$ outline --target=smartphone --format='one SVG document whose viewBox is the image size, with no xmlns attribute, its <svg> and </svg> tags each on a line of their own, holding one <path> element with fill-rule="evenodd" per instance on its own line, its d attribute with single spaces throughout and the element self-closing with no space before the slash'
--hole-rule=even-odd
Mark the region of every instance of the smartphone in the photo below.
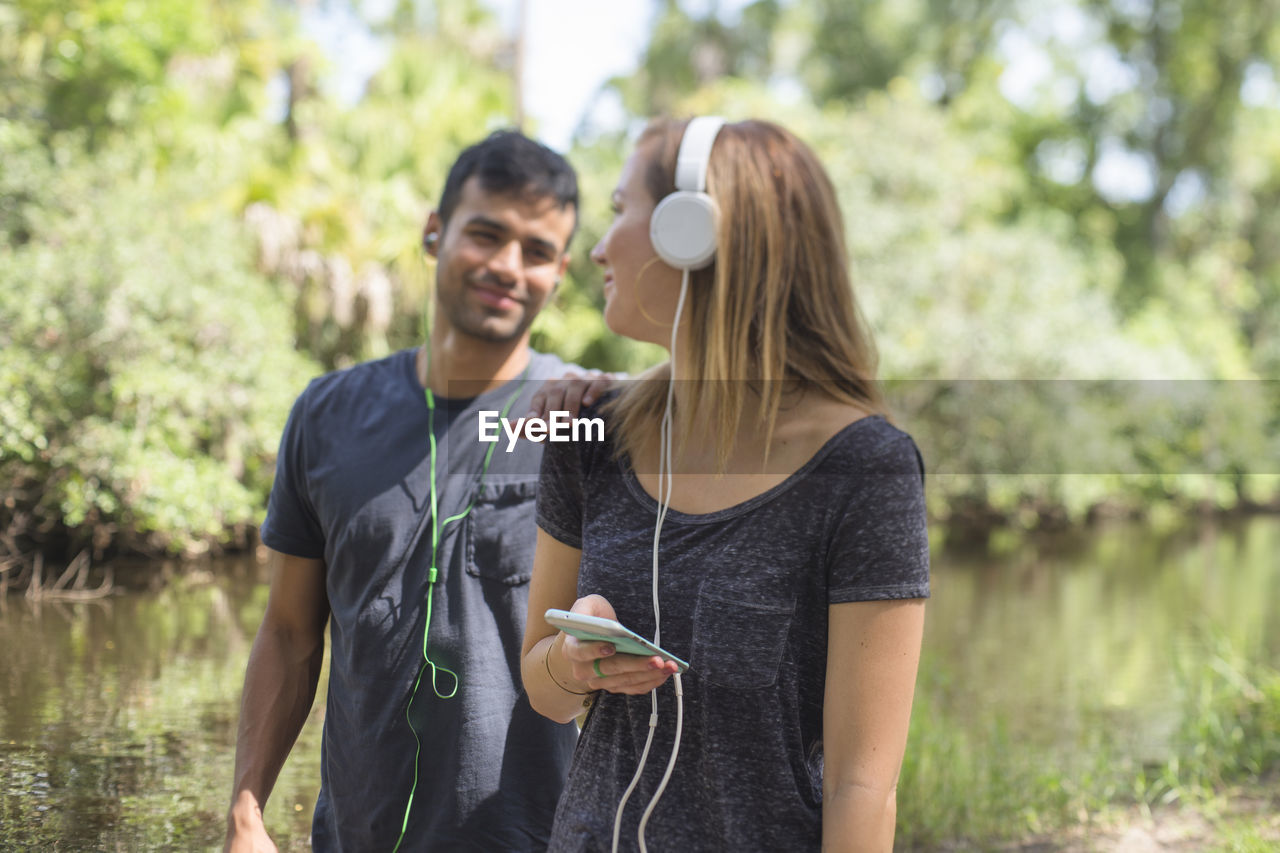
<svg viewBox="0 0 1280 853">
<path fill-rule="evenodd" d="M 547 623 L 581 640 L 611 643 L 618 652 L 646 656 L 656 655 L 676 663 L 680 674 L 690 668 L 687 662 L 665 650 L 614 620 L 575 613 L 553 608 L 546 611 L 543 617 Z"/>
</svg>

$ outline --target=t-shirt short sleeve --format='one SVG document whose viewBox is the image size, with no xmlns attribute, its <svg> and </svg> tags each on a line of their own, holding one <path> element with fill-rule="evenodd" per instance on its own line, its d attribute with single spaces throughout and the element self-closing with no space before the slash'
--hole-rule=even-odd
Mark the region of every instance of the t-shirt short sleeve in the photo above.
<svg viewBox="0 0 1280 853">
<path fill-rule="evenodd" d="M 905 433 L 879 447 L 865 466 L 851 476 L 848 506 L 838 521 L 828 553 L 828 603 L 923 598 L 929 597 L 929 553 L 921 461 L 914 443 Z"/>
<path fill-rule="evenodd" d="M 266 518 L 259 531 L 264 544 L 277 551 L 299 557 L 318 559 L 324 556 L 325 541 L 322 529 L 306 489 L 307 459 L 305 440 L 306 403 L 307 395 L 305 391 L 294 404 L 283 433 L 277 457 L 276 473 L 269 499 Z"/>
<path fill-rule="evenodd" d="M 582 456 L 590 445 L 578 442 L 549 442 L 544 446 L 537 497 L 537 523 L 539 527 L 559 541 L 574 548 L 582 549 L 583 499 L 585 484 L 585 468 Z"/>
</svg>

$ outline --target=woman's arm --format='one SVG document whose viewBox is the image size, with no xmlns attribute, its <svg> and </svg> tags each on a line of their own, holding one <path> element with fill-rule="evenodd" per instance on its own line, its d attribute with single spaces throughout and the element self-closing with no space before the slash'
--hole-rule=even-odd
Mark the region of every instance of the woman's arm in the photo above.
<svg viewBox="0 0 1280 853">
<path fill-rule="evenodd" d="M 923 631 L 924 599 L 840 603 L 829 606 L 828 651 L 824 713 L 823 850 L 832 853 L 836 851 L 892 851 L 895 827 L 897 782 L 906 743 Z"/>
<path fill-rule="evenodd" d="M 567 609 L 575 600 L 581 551 L 562 543 L 539 528 L 531 582 L 524 640 L 522 650 L 522 679 L 531 704 L 535 711 L 558 722 L 568 722 L 580 714 L 594 692 L 593 688 L 574 678 L 564 662 L 562 648 L 565 638 L 544 621 L 543 615 L 548 608 Z"/>
<path fill-rule="evenodd" d="M 534 711 L 558 722 L 567 723 L 580 714 L 596 690 L 638 695 L 646 693 L 666 680 L 675 671 L 675 664 L 658 658 L 615 653 L 612 644 L 580 641 L 553 628 L 545 622 L 543 615 L 548 608 L 568 609 L 573 612 L 613 619 L 617 616 L 608 601 L 597 594 L 576 598 L 581 551 L 564 544 L 539 528 L 529 598 L 529 605 L 522 654 L 522 680 Z M 597 659 L 603 677 L 596 675 Z"/>
</svg>

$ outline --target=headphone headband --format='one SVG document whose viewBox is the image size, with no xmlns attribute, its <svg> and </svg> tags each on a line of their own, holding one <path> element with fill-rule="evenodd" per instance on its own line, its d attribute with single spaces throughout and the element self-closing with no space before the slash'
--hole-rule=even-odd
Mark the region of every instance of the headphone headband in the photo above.
<svg viewBox="0 0 1280 853">
<path fill-rule="evenodd" d="M 698 116 L 690 120 L 683 134 L 678 154 L 675 181 L 678 191 L 705 192 L 707 169 L 712 148 L 717 135 L 725 120 L 718 116 Z"/>
</svg>

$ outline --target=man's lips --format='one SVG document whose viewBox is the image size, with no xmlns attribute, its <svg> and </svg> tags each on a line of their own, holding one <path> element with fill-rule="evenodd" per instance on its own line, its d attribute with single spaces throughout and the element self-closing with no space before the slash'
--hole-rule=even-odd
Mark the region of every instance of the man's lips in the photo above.
<svg viewBox="0 0 1280 853">
<path fill-rule="evenodd" d="M 479 300 L 492 307 L 503 309 L 513 308 L 519 305 L 520 301 L 513 296 L 510 291 L 483 284 L 473 283 L 470 287 Z"/>
</svg>

